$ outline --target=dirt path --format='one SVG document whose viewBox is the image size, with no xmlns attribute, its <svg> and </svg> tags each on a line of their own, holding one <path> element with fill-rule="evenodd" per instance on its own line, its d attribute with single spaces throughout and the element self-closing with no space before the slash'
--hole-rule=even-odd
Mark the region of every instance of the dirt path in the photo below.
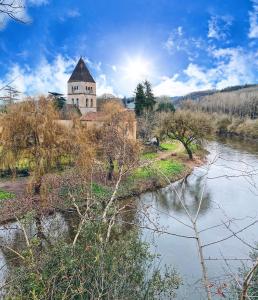
<svg viewBox="0 0 258 300">
<path fill-rule="evenodd" d="M 29 179 L 28 177 L 24 177 L 22 178 L 17 178 L 13 180 L 4 180 L 0 181 L 0 189 L 2 189 L 2 190 L 16 194 L 16 196 L 23 195 L 26 191 L 27 186 Z"/>
<path fill-rule="evenodd" d="M 184 147 L 180 144 L 178 144 L 175 150 L 159 151 L 158 153 L 158 157 L 155 159 L 160 160 L 170 158 L 174 156 L 175 158 L 179 153 L 183 153 L 184 151 Z"/>
<path fill-rule="evenodd" d="M 181 155 L 186 152 L 182 144 L 179 143 L 177 146 L 178 147 L 174 150 L 166 151 L 162 151 L 158 152 L 158 156 L 153 160 L 161 160 L 165 159 L 174 158 L 182 162 L 188 167 L 192 169 L 195 167 L 196 167 L 200 166 L 204 164 L 206 160 L 206 156 L 202 156 L 194 155 L 194 156 L 193 160 L 189 160 L 188 156 L 187 155 L 183 156 Z"/>
</svg>

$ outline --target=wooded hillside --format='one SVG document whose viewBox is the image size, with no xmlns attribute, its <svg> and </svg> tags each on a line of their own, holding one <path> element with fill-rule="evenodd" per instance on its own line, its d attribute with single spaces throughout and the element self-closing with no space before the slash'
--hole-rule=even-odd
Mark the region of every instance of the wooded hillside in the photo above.
<svg viewBox="0 0 258 300">
<path fill-rule="evenodd" d="M 238 88 L 231 87 L 217 92 L 208 94 L 207 92 L 203 93 L 193 93 L 186 96 L 179 101 L 178 106 L 184 108 L 211 113 L 221 113 L 242 118 L 248 117 L 252 119 L 258 118 L 258 85 L 249 86 L 248 87 Z"/>
</svg>

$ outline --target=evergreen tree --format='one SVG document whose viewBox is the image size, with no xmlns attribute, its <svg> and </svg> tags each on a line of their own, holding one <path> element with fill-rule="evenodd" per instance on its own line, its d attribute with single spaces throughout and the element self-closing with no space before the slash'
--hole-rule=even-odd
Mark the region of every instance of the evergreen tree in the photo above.
<svg viewBox="0 0 258 300">
<path fill-rule="evenodd" d="M 135 112 L 137 116 L 143 115 L 142 114 L 146 105 L 146 96 L 144 91 L 144 87 L 143 84 L 139 83 L 136 88 L 135 95 L 136 93 L 135 100 Z"/>
<path fill-rule="evenodd" d="M 65 105 L 66 104 L 66 100 L 65 98 L 61 96 L 62 97 L 54 97 L 54 104 L 57 110 L 61 110 Z"/>
<path fill-rule="evenodd" d="M 160 102 L 157 109 L 158 112 L 175 112 L 175 108 L 173 104 L 169 102 Z"/>
<path fill-rule="evenodd" d="M 145 99 L 144 108 L 145 108 L 149 111 L 153 111 L 154 107 L 156 103 L 154 95 L 152 91 L 151 83 L 150 82 L 146 80 L 144 83 L 145 93 Z"/>
</svg>

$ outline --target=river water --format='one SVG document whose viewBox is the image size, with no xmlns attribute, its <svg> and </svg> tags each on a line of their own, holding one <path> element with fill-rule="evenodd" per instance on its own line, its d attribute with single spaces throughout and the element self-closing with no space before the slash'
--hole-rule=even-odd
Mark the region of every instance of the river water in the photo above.
<svg viewBox="0 0 258 300">
<path fill-rule="evenodd" d="M 177 183 L 156 192 L 142 195 L 139 200 L 139 206 L 146 205 L 149 213 L 147 223 L 148 227 L 154 228 L 153 224 L 157 224 L 167 232 L 190 236 L 193 235 L 193 231 L 182 223 L 190 224 L 189 219 L 178 197 L 177 192 L 191 215 L 195 216 L 203 192 L 203 201 L 197 223 L 199 231 L 206 230 L 201 233 L 202 245 L 223 239 L 231 235 L 231 231 L 224 225 L 209 230 L 205 229 L 231 220 L 230 229 L 236 232 L 258 219 L 258 144 L 231 139 L 210 143 L 207 147 L 210 153 L 208 159 L 212 164 L 208 167 L 208 163 L 204 166 L 196 168 L 188 178 L 186 183 Z M 195 240 L 177 237 L 166 234 L 155 234 L 146 228 L 143 232 L 143 239 L 149 242 L 154 241 L 152 251 L 161 255 L 162 265 L 173 265 L 183 278 L 184 283 L 178 294 L 178 299 L 206 299 L 199 287 L 200 285 L 201 272 L 197 248 Z M 228 292 L 224 284 L 230 284 L 233 280 L 231 275 L 236 273 L 241 262 L 228 260 L 226 264 L 224 259 L 247 258 L 251 248 L 242 242 L 254 245 L 258 240 L 258 223 L 237 235 L 242 241 L 234 237 L 221 242 L 203 248 L 205 258 L 219 259 L 207 261 L 208 272 L 211 283 L 213 287 L 214 299 L 221 299 L 216 294 L 220 288 L 228 299 Z"/>
<path fill-rule="evenodd" d="M 201 288 L 201 274 L 197 248 L 195 240 L 174 236 L 169 233 L 188 236 L 194 235 L 192 229 L 184 225 L 191 225 L 182 205 L 182 200 L 189 213 L 194 216 L 198 210 L 200 198 L 203 199 L 197 223 L 203 245 L 218 241 L 232 235 L 231 229 L 236 232 L 254 222 L 258 217 L 258 144 L 244 141 L 230 139 L 211 142 L 206 146 L 209 152 L 207 164 L 194 170 L 184 183 L 178 182 L 158 191 L 151 193 L 146 193 L 136 199 L 139 209 L 145 206 L 148 217 L 142 220 L 143 227 L 149 227 L 142 230 L 142 239 L 151 243 L 151 251 L 160 254 L 161 266 L 173 266 L 180 274 L 184 283 L 178 292 L 178 299 L 197 300 L 206 298 Z M 220 287 L 229 300 L 225 284 L 228 284 L 234 279 L 228 275 L 236 272 L 242 262 L 229 260 L 226 266 L 224 259 L 247 258 L 250 251 L 248 244 L 254 245 L 258 238 L 258 225 L 257 223 L 237 235 L 239 238 L 233 237 L 212 245 L 203 248 L 205 257 L 218 260 L 206 260 L 210 281 L 213 286 L 214 298 L 217 299 L 216 293 Z M 71 221 L 62 215 L 58 214 L 44 218 L 45 233 L 51 232 L 52 236 L 57 237 L 63 234 L 71 234 Z M 24 241 L 21 229 L 15 222 L 4 226 L 0 226 L 0 237 L 9 247 L 19 248 Z M 3 248 L 0 252 L 0 285 L 3 285 L 8 269 L 15 265 L 14 255 Z M 31 224 L 27 229 L 31 237 L 35 234 L 35 225 Z M 157 229 L 168 233 L 157 233 L 148 228 Z M 222 223 L 226 224 L 209 229 L 207 229 Z M 224 225 L 231 224 L 229 229 Z"/>
</svg>

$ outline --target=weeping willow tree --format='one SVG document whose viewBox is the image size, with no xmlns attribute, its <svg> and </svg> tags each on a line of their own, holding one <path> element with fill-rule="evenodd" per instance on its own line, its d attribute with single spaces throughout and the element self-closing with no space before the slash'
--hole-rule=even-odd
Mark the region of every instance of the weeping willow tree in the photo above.
<svg viewBox="0 0 258 300">
<path fill-rule="evenodd" d="M 60 163 L 60 158 L 71 152 L 72 146 L 68 131 L 69 130 L 57 123 L 58 114 L 54 107 L 53 103 L 43 96 L 38 98 L 29 98 L 25 101 L 19 104 L 15 104 L 9 107 L 7 113 L 2 116 L 1 123 L 2 128 L 0 138 L 1 150 L 1 154 L 0 158 L 2 167 L 9 168 L 12 170 L 13 176 L 16 176 L 17 164 L 22 161 L 26 161 L 31 172 L 31 189 L 35 194 L 39 194 L 41 185 L 42 177 Z"/>
</svg>

